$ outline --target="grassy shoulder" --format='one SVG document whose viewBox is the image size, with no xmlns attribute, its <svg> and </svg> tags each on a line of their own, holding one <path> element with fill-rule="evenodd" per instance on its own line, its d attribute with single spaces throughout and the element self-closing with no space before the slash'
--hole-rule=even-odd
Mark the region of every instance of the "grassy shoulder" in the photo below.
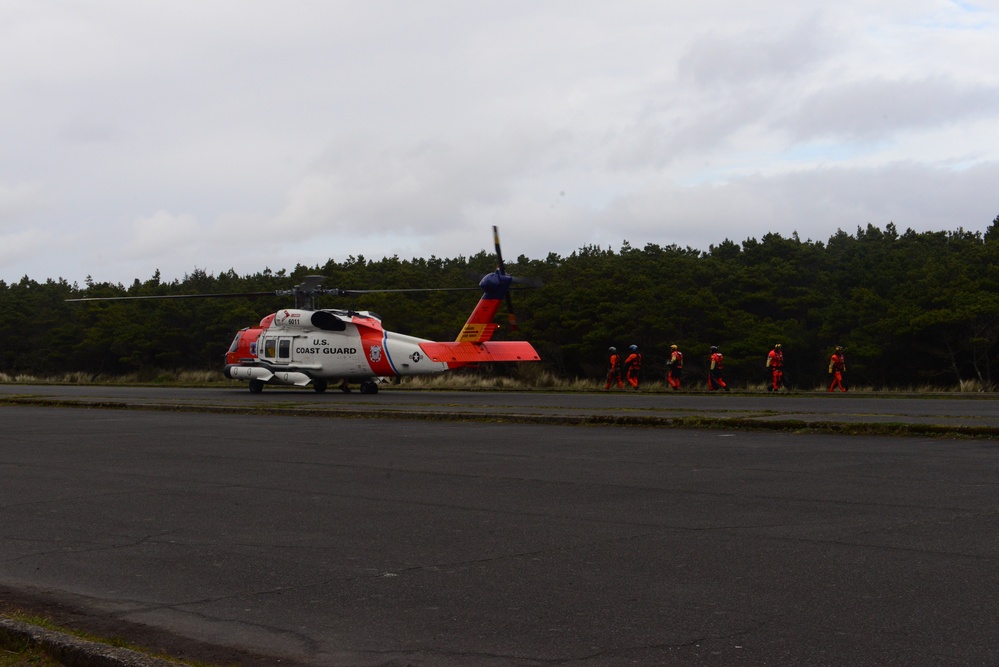
<svg viewBox="0 0 999 667">
<path fill-rule="evenodd" d="M 141 667 L 169 667 L 182 666 L 195 667 L 196 663 L 179 662 L 169 657 L 129 643 L 121 638 L 107 638 L 58 625 L 46 617 L 40 615 L 8 610 L 0 618 L 0 667 L 27 666 L 49 667 L 53 666 L 114 665 Z M 210 667 L 201 662 L 197 667 Z"/>
<path fill-rule="evenodd" d="M 24 638 L 8 638 L 0 631 L 0 667 L 60 667 L 66 664 L 57 660 L 47 653 L 44 648 Z"/>
</svg>

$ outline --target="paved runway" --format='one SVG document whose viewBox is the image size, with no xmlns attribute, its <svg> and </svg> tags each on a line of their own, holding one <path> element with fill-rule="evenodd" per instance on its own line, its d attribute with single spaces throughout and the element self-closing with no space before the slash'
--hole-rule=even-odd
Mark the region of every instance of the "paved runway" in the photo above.
<svg viewBox="0 0 999 667">
<path fill-rule="evenodd" d="M 746 393 L 718 394 L 692 393 L 642 393 L 620 392 L 596 393 L 417 391 L 390 388 L 375 395 L 345 394 L 335 391 L 319 395 L 309 390 L 268 388 L 263 394 L 251 395 L 242 384 L 234 383 L 231 388 L 184 389 L 180 388 L 49 385 L 0 385 L 0 401 L 51 401 L 69 405 L 128 406 L 164 409 L 172 407 L 227 410 L 246 410 L 350 416 L 387 415 L 418 417 L 459 415 L 496 420 L 556 422 L 577 419 L 585 423 L 613 420 L 626 424 L 657 424 L 694 418 L 718 421 L 739 420 L 751 423 L 822 424 L 896 424 L 990 430 L 989 434 L 999 437 L 999 396 L 992 394 L 828 394 L 824 392 L 785 394 Z"/>
<path fill-rule="evenodd" d="M 998 664 L 999 654 L 999 447 L 995 441 L 873 438 L 727 431 L 241 415 L 0 406 L 0 586 L 132 633 L 143 623 L 160 644 L 206 655 L 208 645 L 231 647 L 266 657 L 240 656 L 241 664 L 365 665 L 687 665 Z"/>
</svg>

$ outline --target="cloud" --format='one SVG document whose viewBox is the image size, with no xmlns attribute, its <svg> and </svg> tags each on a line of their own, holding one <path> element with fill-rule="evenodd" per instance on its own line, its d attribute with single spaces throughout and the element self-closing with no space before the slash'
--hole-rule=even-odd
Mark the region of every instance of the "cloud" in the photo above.
<svg viewBox="0 0 999 667">
<path fill-rule="evenodd" d="M 31 212 L 40 210 L 44 207 L 43 190 L 39 184 L 31 183 L 22 183 L 8 186 L 0 183 L 0 230 L 9 229 L 14 229 L 23 224 L 23 218 Z"/>
<path fill-rule="evenodd" d="M 59 245 L 51 233 L 33 229 L 22 229 L 19 231 L 7 234 L 0 234 L 0 270 L 2 274 L 1 280 L 15 281 L 25 275 L 31 275 L 17 267 L 25 264 L 24 259 L 43 255 Z"/>
<path fill-rule="evenodd" d="M 174 214 L 160 209 L 150 216 L 137 218 L 124 228 L 124 237 L 118 242 L 111 240 L 110 246 L 116 249 L 114 254 L 124 260 L 150 259 L 169 255 L 182 255 L 189 249 L 197 247 L 203 238 L 202 230 L 195 216 L 188 214 Z"/>
<path fill-rule="evenodd" d="M 999 86 L 968 86 L 940 77 L 917 80 L 894 80 L 874 79 L 837 85 L 817 91 L 804 98 L 793 114 L 779 119 L 771 127 L 787 130 L 795 141 L 834 137 L 846 141 L 871 141 L 886 140 L 901 132 L 924 129 L 935 129 L 982 118 L 999 119 Z"/>
<path fill-rule="evenodd" d="M 272 223 L 310 233 L 332 231 L 375 235 L 422 230 L 448 234 L 457 226 L 472 222 L 475 214 L 510 198 L 519 179 L 531 178 L 557 157 L 563 141 L 559 134 L 529 125 L 512 125 L 502 130 L 475 136 L 462 136 L 387 146 L 376 138 L 351 137 L 330 146 L 316 162 L 309 174 L 290 189 L 286 206 Z"/>
<path fill-rule="evenodd" d="M 697 86 L 715 90 L 729 86 L 748 87 L 761 82 L 773 82 L 801 76 L 813 70 L 834 52 L 832 36 L 816 14 L 800 20 L 786 29 L 775 33 L 772 27 L 733 31 L 715 28 L 693 41 L 685 54 L 679 58 L 677 65 L 679 76 Z"/>
<path fill-rule="evenodd" d="M 721 184 L 705 184 L 681 189 L 667 182 L 622 197 L 604 212 L 605 222 L 594 223 L 598 226 L 620 219 L 619 232 L 631 241 L 648 239 L 661 244 L 691 245 L 702 250 L 726 238 L 738 241 L 775 232 L 788 236 L 796 231 L 801 237 L 824 242 L 839 229 L 850 232 L 869 223 L 881 227 L 893 221 L 899 229 L 911 228 L 918 231 L 986 228 L 999 211 L 999 202 L 980 196 L 999 175 L 999 162 L 986 163 L 964 170 L 925 166 L 907 161 L 868 169 L 830 167 L 773 175 L 749 175 Z"/>
</svg>

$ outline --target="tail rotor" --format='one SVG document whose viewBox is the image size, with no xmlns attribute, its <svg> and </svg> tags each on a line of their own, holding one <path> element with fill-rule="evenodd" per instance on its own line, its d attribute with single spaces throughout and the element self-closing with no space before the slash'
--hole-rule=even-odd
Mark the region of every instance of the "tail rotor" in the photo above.
<svg viewBox="0 0 999 667">
<path fill-rule="evenodd" d="M 494 225 L 493 228 L 494 244 L 497 261 L 497 270 L 501 276 L 506 276 L 505 266 L 502 255 L 498 231 L 498 227 Z M 518 328 L 515 311 L 513 305 L 511 293 L 508 289 L 505 296 L 508 314 L 509 329 L 515 332 Z"/>
</svg>

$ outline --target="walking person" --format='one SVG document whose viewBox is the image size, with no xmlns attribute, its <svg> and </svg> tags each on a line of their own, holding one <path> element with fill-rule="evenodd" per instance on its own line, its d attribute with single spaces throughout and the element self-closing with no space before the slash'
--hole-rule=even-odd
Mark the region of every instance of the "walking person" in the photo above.
<svg viewBox="0 0 999 667">
<path fill-rule="evenodd" d="M 676 344 L 671 344 L 671 354 L 670 359 L 667 363 L 668 369 L 666 376 L 667 384 L 674 390 L 679 390 L 681 387 L 683 363 L 683 356 Z"/>
<path fill-rule="evenodd" d="M 720 388 L 729 391 L 728 387 L 722 376 L 723 366 L 723 356 L 717 346 L 711 346 L 710 366 L 708 378 L 708 387 L 710 391 L 715 391 Z"/>
<path fill-rule="evenodd" d="M 631 345 L 629 348 L 630 353 L 624 363 L 626 375 L 626 379 L 631 388 L 638 390 L 640 382 L 640 374 L 642 362 L 642 356 L 638 350 L 638 345 Z"/>
<path fill-rule="evenodd" d="M 609 355 L 608 364 L 608 370 L 605 391 L 610 389 L 612 385 L 616 382 L 618 388 L 623 390 L 623 385 L 621 369 L 621 361 L 620 356 L 617 352 L 616 348 L 612 346 L 608 350 Z"/>
<path fill-rule="evenodd" d="M 769 353 L 766 365 L 769 372 L 769 383 L 768 390 L 776 392 L 784 385 L 784 372 L 783 374 L 784 361 L 781 343 L 777 343 Z"/>
<path fill-rule="evenodd" d="M 845 357 L 842 346 L 837 346 L 834 352 L 831 356 L 828 371 L 833 376 L 828 391 L 832 393 L 837 386 L 843 392 L 847 392 L 847 385 L 845 381 Z"/>
</svg>

